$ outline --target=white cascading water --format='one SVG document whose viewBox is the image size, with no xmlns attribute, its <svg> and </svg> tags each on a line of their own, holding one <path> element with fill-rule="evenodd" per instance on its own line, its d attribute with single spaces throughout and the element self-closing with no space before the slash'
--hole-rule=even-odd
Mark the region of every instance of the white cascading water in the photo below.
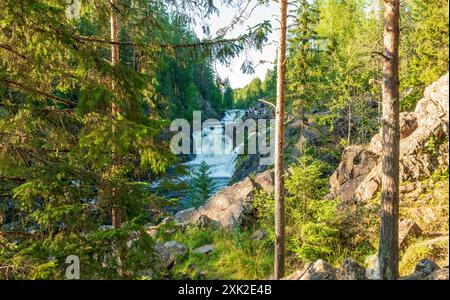
<svg viewBox="0 0 450 300">
<path fill-rule="evenodd" d="M 214 193 L 228 185 L 234 172 L 239 148 L 237 147 L 233 149 L 233 140 L 225 134 L 225 125 L 234 123 L 237 118 L 241 118 L 245 111 L 243 110 L 227 110 L 222 120 L 216 123 L 211 123 L 200 131 L 193 132 L 194 147 L 196 152 L 195 158 L 187 163 L 193 170 L 200 165 L 202 161 L 206 162 L 210 168 L 211 174 L 210 176 L 215 183 Z"/>
</svg>

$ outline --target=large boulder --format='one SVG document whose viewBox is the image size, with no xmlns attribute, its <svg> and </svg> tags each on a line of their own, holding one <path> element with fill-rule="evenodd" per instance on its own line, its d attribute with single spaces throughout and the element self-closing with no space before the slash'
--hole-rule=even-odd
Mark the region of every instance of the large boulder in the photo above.
<svg viewBox="0 0 450 300">
<path fill-rule="evenodd" d="M 237 227 L 251 225 L 254 221 L 254 211 L 252 205 L 253 195 L 256 190 L 263 190 L 269 194 L 273 191 L 273 171 L 267 171 L 258 175 L 254 178 L 247 178 L 240 182 L 226 188 L 220 191 L 212 197 L 202 206 L 197 209 L 191 208 L 178 212 L 175 216 L 176 221 L 185 224 L 196 224 L 205 227 L 205 223 L 212 224 L 217 228 L 220 227 L 227 229 L 232 229 Z"/>
<path fill-rule="evenodd" d="M 186 245 L 179 243 L 175 241 L 169 241 L 163 244 L 157 243 L 154 247 L 157 254 L 162 267 L 166 269 L 170 269 L 174 266 L 176 258 L 185 254 L 188 252 L 188 248 Z"/>
<path fill-rule="evenodd" d="M 284 280 L 336 280 L 336 270 L 330 265 L 322 260 L 317 260 L 319 261 L 307 263 L 303 269 L 299 270 L 282 279 Z"/>
<path fill-rule="evenodd" d="M 400 150 L 400 173 L 401 181 L 416 182 L 431 175 L 435 170 L 449 165 L 449 146 L 445 139 L 449 132 L 449 75 L 447 73 L 427 88 L 422 99 L 417 104 L 414 112 L 400 114 L 401 133 Z M 382 142 L 381 133 L 374 136 L 369 145 L 365 146 L 350 146 L 343 152 L 342 161 L 331 179 L 331 192 L 329 197 L 335 198 L 339 197 L 346 202 L 364 202 L 373 198 L 379 190 L 381 185 L 381 166 Z"/>
</svg>

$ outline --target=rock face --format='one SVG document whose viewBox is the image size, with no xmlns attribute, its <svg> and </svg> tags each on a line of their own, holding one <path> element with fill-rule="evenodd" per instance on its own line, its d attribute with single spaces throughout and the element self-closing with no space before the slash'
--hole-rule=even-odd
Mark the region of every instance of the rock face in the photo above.
<svg viewBox="0 0 450 300">
<path fill-rule="evenodd" d="M 425 90 L 424 96 L 417 104 L 414 112 L 401 114 L 400 118 L 401 130 L 400 155 L 400 172 L 401 180 L 414 182 L 429 176 L 439 167 L 448 167 L 449 161 L 449 146 L 444 137 L 449 135 L 449 75 L 447 74 L 434 83 Z M 331 178 L 331 189 L 330 198 L 340 197 L 344 202 L 351 203 L 363 202 L 372 199 L 380 189 L 381 181 L 381 155 L 382 145 L 381 134 L 376 134 L 368 146 L 353 146 L 346 148 L 342 155 L 342 162 Z"/>
<path fill-rule="evenodd" d="M 221 224 L 218 221 L 210 219 L 209 217 L 205 215 L 201 215 L 198 219 L 196 223 L 198 227 L 203 228 L 215 229 L 219 229 L 221 228 Z"/>
<path fill-rule="evenodd" d="M 214 196 L 208 200 L 205 204 L 197 209 L 192 208 L 178 212 L 174 218 L 179 222 L 185 224 L 195 224 L 206 223 L 201 220 L 207 220 L 209 224 L 213 223 L 218 226 L 228 229 L 232 229 L 241 226 L 249 225 L 254 221 L 252 203 L 253 192 L 261 189 L 269 193 L 273 192 L 273 171 L 268 171 L 257 175 L 255 179 L 247 178 L 240 182 L 226 188 L 220 191 Z"/>
<path fill-rule="evenodd" d="M 331 191 L 345 201 L 351 201 L 354 196 L 354 192 L 366 177 L 377 164 L 379 156 L 371 151 L 366 149 L 362 146 L 350 146 L 345 149 L 342 155 L 342 160 L 338 168 L 333 174 L 330 181 L 333 190 Z M 370 192 L 375 192 L 378 187 L 374 185 Z"/>
</svg>

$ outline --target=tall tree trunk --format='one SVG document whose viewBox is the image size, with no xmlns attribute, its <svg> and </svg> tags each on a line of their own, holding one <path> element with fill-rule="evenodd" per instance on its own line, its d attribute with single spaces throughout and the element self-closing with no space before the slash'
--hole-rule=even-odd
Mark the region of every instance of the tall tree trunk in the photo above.
<svg viewBox="0 0 450 300">
<path fill-rule="evenodd" d="M 304 105 L 305 100 L 304 99 L 300 99 L 300 106 L 299 110 L 300 118 L 300 126 L 299 130 L 300 142 L 300 155 L 303 155 L 304 146 L 306 142 L 304 135 L 305 125 L 304 118 L 304 114 L 305 108 L 304 110 L 305 103 Z M 304 92 L 305 88 L 303 83 L 301 86 L 301 96 L 304 97 Z"/>
<path fill-rule="evenodd" d="M 111 46 L 111 65 L 117 65 L 119 62 L 119 46 L 118 44 L 119 40 L 118 35 L 119 37 L 119 27 L 115 9 L 116 0 L 110 0 L 110 26 L 111 40 L 113 43 Z M 119 228 L 122 222 L 121 217 L 120 209 L 115 205 L 115 190 L 113 187 L 112 194 L 112 209 L 111 213 L 112 217 L 112 224 L 113 228 Z M 119 112 L 119 108 L 116 103 L 112 102 L 111 106 L 112 116 L 114 119 Z M 112 129 L 114 136 L 115 130 L 114 125 Z M 114 162 L 114 148 L 113 150 L 113 164 Z M 114 90 L 114 84 L 113 87 Z"/>
<path fill-rule="evenodd" d="M 348 110 L 348 126 L 347 141 L 347 145 L 349 146 L 351 142 L 352 123 L 352 114 L 351 99 L 349 99 Z"/>
<path fill-rule="evenodd" d="M 381 279 L 390 280 L 397 279 L 399 275 L 398 268 L 398 222 L 399 200 L 399 149 L 400 139 L 399 116 L 399 60 L 398 56 L 399 42 L 399 0 L 384 0 L 384 43 L 385 47 L 384 52 L 383 81 L 383 109 L 382 132 L 383 139 L 382 166 L 381 223 L 380 233 L 379 256 L 380 271 Z"/>
<path fill-rule="evenodd" d="M 285 239 L 285 215 L 284 184 L 283 178 L 284 170 L 284 140 L 285 100 L 285 88 L 286 66 L 286 43 L 287 21 L 287 0 L 279 0 L 279 5 L 280 11 L 279 18 L 281 25 L 280 29 L 277 70 L 277 92 L 276 115 L 275 151 L 275 239 L 275 251 L 274 274 L 275 280 L 284 277 L 285 269 L 285 254 L 286 250 Z"/>
</svg>

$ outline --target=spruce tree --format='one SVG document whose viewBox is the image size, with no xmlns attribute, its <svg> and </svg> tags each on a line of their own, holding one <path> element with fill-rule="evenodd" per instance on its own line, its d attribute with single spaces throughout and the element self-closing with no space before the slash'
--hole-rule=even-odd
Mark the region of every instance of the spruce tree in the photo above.
<svg viewBox="0 0 450 300">
<path fill-rule="evenodd" d="M 209 176 L 211 176 L 211 171 L 209 165 L 204 161 L 202 161 L 197 170 L 194 171 L 192 175 L 191 183 L 189 204 L 193 207 L 197 208 L 204 204 L 211 196 L 214 188 L 214 184 L 213 179 Z"/>
</svg>

